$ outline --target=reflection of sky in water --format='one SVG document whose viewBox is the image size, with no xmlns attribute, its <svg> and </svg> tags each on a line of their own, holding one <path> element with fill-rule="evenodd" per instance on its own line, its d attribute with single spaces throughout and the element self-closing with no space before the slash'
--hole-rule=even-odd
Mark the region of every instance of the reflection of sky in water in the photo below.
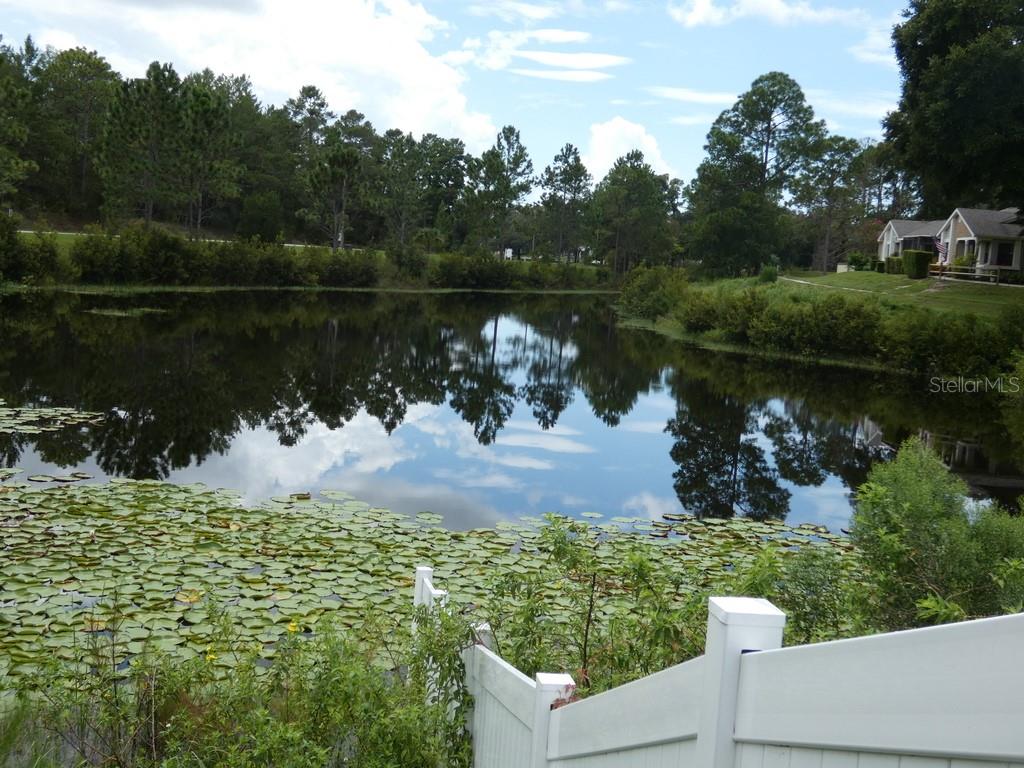
<svg viewBox="0 0 1024 768">
<path fill-rule="evenodd" d="M 382 424 L 362 407 L 342 428 L 334 430 L 315 420 L 293 446 L 284 445 L 268 426 L 244 427 L 231 437 L 224 452 L 169 472 L 168 481 L 240 489 L 250 504 L 277 495 L 331 488 L 346 490 L 371 503 L 408 514 L 428 510 L 444 514 L 448 525 L 459 528 L 493 524 L 497 520 L 556 511 L 575 516 L 587 511 L 652 518 L 683 511 L 672 477 L 679 470 L 670 453 L 677 438 L 666 432 L 666 423 L 676 415 L 677 404 L 667 385 L 671 374 L 681 386 L 684 372 L 666 373 L 659 385 L 638 394 L 635 404 L 614 428 L 601 420 L 578 388 L 553 428 L 543 430 L 524 398 L 516 397 L 513 411 L 490 445 L 480 444 L 471 425 L 448 404 L 411 403 L 401 423 L 388 435 Z M 558 342 L 504 315 L 498 322 L 497 365 L 506 381 L 518 388 L 530 380 L 528 368 L 538 361 L 549 366 L 549 377 L 557 376 Z M 777 477 L 778 485 L 790 493 L 788 521 L 822 523 L 834 529 L 845 526 L 850 514 L 849 490 L 840 478 L 827 473 L 822 483 L 797 484 Z M 763 452 L 765 472 L 777 472 L 773 441 L 763 433 L 769 417 L 785 418 L 790 404 L 777 399 L 753 408 L 752 430 L 745 437 Z M 688 391 L 697 421 L 703 415 L 713 428 L 720 409 L 718 396 L 699 383 Z M 46 464 L 29 448 L 18 463 L 29 473 L 61 474 L 70 471 Z M 691 459 L 728 445 L 728 440 L 697 443 Z M 490 358 L 493 324 L 483 325 L 481 347 Z M 562 343 L 561 362 L 573 361 L 578 351 L 572 341 Z M 93 456 L 75 468 L 103 477 Z M 452 356 L 457 366 L 467 359 Z"/>
</svg>

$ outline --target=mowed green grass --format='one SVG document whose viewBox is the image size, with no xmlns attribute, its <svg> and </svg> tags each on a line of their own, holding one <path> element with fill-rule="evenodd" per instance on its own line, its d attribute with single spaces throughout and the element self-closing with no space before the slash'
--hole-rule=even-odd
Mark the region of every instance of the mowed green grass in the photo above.
<svg viewBox="0 0 1024 768">
<path fill-rule="evenodd" d="M 791 290 L 841 290 L 875 295 L 891 303 L 913 305 L 943 312 L 971 313 L 976 315 L 994 317 L 1010 306 L 1024 306 L 1024 287 L 975 282 L 943 280 L 932 278 L 912 280 L 906 276 L 864 272 L 833 273 L 789 272 L 778 282 Z"/>
</svg>

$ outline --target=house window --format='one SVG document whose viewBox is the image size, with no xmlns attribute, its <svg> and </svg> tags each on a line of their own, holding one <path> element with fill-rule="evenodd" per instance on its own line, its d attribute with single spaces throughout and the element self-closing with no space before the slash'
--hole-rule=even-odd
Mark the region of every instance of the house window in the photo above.
<svg viewBox="0 0 1024 768">
<path fill-rule="evenodd" d="M 1002 267 L 1012 267 L 1014 258 L 1014 242 L 1001 242 L 997 244 L 996 265 Z"/>
<path fill-rule="evenodd" d="M 966 242 L 963 240 L 958 240 L 956 246 L 956 257 L 961 258 L 965 256 Z"/>
</svg>

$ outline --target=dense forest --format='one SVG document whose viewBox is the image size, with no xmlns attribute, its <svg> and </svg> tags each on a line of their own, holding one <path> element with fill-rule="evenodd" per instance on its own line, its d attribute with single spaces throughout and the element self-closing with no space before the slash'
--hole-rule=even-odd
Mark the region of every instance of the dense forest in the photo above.
<svg viewBox="0 0 1024 768">
<path fill-rule="evenodd" d="M 154 62 L 142 78 L 124 79 L 97 51 L 39 49 L 29 37 L 18 48 L 0 39 L 0 203 L 29 223 L 75 227 L 99 221 L 112 228 L 134 219 L 164 224 L 196 238 L 231 236 L 346 246 L 377 246 L 393 252 L 505 251 L 567 261 L 600 261 L 620 273 L 640 263 L 700 262 L 717 274 L 740 274 L 772 262 L 826 268 L 852 251 L 872 249 L 882 219 L 920 214 L 943 215 L 954 205 L 993 207 L 1018 204 L 1024 193 L 1024 25 L 1019 5 L 1009 0 L 914 0 L 892 35 L 904 82 L 900 108 L 886 118 L 882 143 L 829 134 L 792 77 L 778 71 L 762 75 L 715 121 L 706 139 L 706 156 L 689 184 L 655 173 L 640 151 L 628 152 L 600 180 L 592 179 L 577 147 L 569 142 L 539 171 L 514 126 L 505 126 L 481 156 L 470 155 L 461 139 L 378 128 L 357 110 L 337 111 L 312 84 L 280 106 L 260 102 L 248 77 L 201 71 L 181 76 L 170 63 Z"/>
</svg>

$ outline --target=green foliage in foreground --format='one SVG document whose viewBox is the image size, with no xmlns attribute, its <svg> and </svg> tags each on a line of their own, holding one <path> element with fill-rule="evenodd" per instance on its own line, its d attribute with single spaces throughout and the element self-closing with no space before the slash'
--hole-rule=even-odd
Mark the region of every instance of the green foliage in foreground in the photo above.
<svg viewBox="0 0 1024 768">
<path fill-rule="evenodd" d="M 10 690 L 0 722 L 0 765 L 228 766 L 312 766 L 469 765 L 464 725 L 469 706 L 459 652 L 471 639 L 470 622 L 489 621 L 498 653 L 525 672 L 569 670 L 586 696 L 691 658 L 702 652 L 708 594 L 765 596 L 787 612 L 787 645 L 1024 610 L 1024 521 L 995 507 L 978 509 L 967 500 L 965 487 L 920 440 L 912 439 L 891 463 L 878 465 L 859 489 L 851 542 L 817 528 L 737 519 L 697 521 L 681 514 L 653 524 L 620 518 L 601 525 L 555 517 L 460 533 L 437 528 L 440 516 L 403 517 L 327 492 L 330 502 L 290 496 L 253 511 L 239 507 L 231 494 L 166 484 L 129 482 L 38 490 L 5 481 L 0 501 L 8 557 L 0 566 L 0 645 L 15 664 L 3 686 Z M 418 614 L 412 636 L 411 567 L 416 562 L 433 562 L 438 582 L 449 587 L 454 613 Z M 88 608 L 78 602 L 88 594 L 106 595 Z"/>
<path fill-rule="evenodd" d="M 82 765 L 166 768 L 309 768 L 324 766 L 371 768 L 390 766 L 469 767 L 472 749 L 464 728 L 471 701 L 466 690 L 460 651 L 471 642 L 467 623 L 444 613 L 431 617 L 419 615 L 415 637 L 408 632 L 410 612 L 404 612 L 401 624 L 373 617 L 358 631 L 340 632 L 326 621 L 313 633 L 290 632 L 278 642 L 273 666 L 262 665 L 258 654 L 223 614 L 217 622 L 217 633 L 203 655 L 185 662 L 161 653 L 137 657 L 126 669 L 116 662 L 120 633 L 115 612 L 109 632 L 92 640 L 78 665 L 50 661 L 36 674 L 20 680 L 17 696 L 0 705 L 0 766 Z M 230 655 L 235 663 L 226 671 L 217 660 Z"/>
<path fill-rule="evenodd" d="M 688 334 L 783 354 L 856 360 L 921 374 L 946 374 L 966 377 L 992 375 L 1007 368 L 1015 351 L 1024 347 L 1024 306 L 1006 306 L 995 322 L 969 314 L 941 314 L 921 309 L 887 303 L 875 297 L 847 292 L 794 289 L 784 284 L 758 284 L 748 279 L 707 284 L 687 284 L 681 273 L 657 275 L 652 271 L 638 270 L 625 281 L 620 307 L 626 314 L 653 320 L 661 318 L 675 323 Z"/>
<path fill-rule="evenodd" d="M 968 500 L 966 484 L 946 470 L 940 459 L 917 438 L 906 441 L 893 462 L 876 466 L 858 492 L 857 509 L 851 533 L 865 564 L 871 590 L 862 596 L 867 600 L 866 613 L 877 627 L 890 630 L 946 621 L 1024 611 L 1024 517 L 1010 515 L 996 506 L 977 507 Z"/>
</svg>

